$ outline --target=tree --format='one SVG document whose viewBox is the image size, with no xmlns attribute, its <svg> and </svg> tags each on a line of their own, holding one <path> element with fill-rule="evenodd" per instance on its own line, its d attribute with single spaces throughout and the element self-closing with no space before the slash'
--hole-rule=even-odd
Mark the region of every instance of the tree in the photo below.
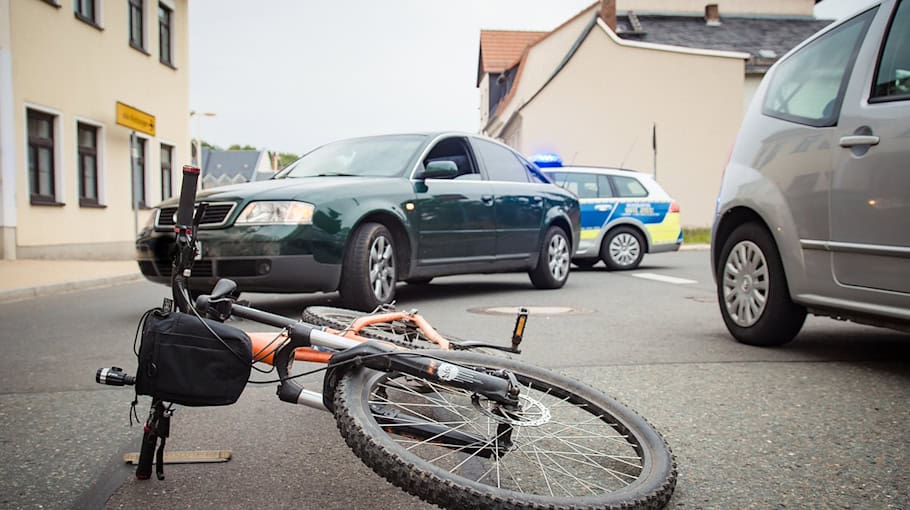
<svg viewBox="0 0 910 510">
<path fill-rule="evenodd" d="M 249 145 L 232 144 L 226 149 L 229 150 L 237 150 L 250 151 L 254 151 L 258 150 L 256 147 Z"/>
</svg>

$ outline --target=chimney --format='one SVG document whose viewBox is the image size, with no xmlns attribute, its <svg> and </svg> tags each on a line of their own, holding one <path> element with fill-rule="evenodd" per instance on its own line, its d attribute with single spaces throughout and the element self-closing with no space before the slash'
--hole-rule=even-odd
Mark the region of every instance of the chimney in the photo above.
<svg viewBox="0 0 910 510">
<path fill-rule="evenodd" d="M 705 7 L 705 15 L 706 25 L 711 26 L 717 26 L 721 25 L 721 23 L 718 4 L 707 4 Z"/>
<path fill-rule="evenodd" d="M 615 32 L 617 23 L 616 8 L 616 0 L 601 0 L 600 7 L 600 16 L 610 29 Z"/>
</svg>

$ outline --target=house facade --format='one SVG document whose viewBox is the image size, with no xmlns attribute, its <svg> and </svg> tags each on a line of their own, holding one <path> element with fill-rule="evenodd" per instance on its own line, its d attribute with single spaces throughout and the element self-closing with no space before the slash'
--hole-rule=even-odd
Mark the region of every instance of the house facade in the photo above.
<svg viewBox="0 0 910 510">
<path fill-rule="evenodd" d="M 190 158 L 187 0 L 0 0 L 0 205 L 0 257 L 5 258 L 132 258 L 136 229 L 146 222 L 154 204 L 178 192 L 181 165 Z"/>
<path fill-rule="evenodd" d="M 719 2 L 709 7 L 697 2 L 656 0 L 600 1 L 521 49 L 511 48 L 513 61 L 498 68 L 489 56 L 490 36 L 482 33 L 477 81 L 481 90 L 481 132 L 503 141 L 529 157 L 542 152 L 560 154 L 565 164 L 623 167 L 653 174 L 681 206 L 684 226 L 703 227 L 711 224 L 719 181 L 745 109 L 765 71 L 788 50 L 830 22 L 812 19 L 813 0 L 778 2 Z M 495 105 L 490 102 L 491 79 L 510 86 Z M 631 5 L 640 10 L 620 12 Z M 509 60 L 505 55 L 498 55 L 498 61 Z M 766 11 L 753 12 L 758 4 Z"/>
</svg>

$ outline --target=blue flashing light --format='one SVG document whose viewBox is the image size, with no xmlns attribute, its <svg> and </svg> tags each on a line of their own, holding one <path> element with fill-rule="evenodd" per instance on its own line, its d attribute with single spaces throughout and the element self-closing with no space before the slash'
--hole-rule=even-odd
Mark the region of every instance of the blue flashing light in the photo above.
<svg viewBox="0 0 910 510">
<path fill-rule="evenodd" d="M 534 156 L 533 160 L 536 165 L 541 168 L 556 167 L 562 167 L 562 161 L 559 155 L 552 153 L 539 153 Z"/>
</svg>

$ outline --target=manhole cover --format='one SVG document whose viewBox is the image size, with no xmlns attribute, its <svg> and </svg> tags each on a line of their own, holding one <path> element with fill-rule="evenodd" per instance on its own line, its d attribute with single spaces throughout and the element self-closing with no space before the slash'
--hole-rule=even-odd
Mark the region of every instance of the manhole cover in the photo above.
<svg viewBox="0 0 910 510">
<path fill-rule="evenodd" d="M 548 306 L 525 306 L 524 308 L 528 311 L 529 315 L 549 315 L 572 314 L 584 314 L 591 313 L 591 311 L 572 307 Z M 468 309 L 469 313 L 496 315 L 517 315 L 521 307 L 481 307 Z"/>
</svg>

